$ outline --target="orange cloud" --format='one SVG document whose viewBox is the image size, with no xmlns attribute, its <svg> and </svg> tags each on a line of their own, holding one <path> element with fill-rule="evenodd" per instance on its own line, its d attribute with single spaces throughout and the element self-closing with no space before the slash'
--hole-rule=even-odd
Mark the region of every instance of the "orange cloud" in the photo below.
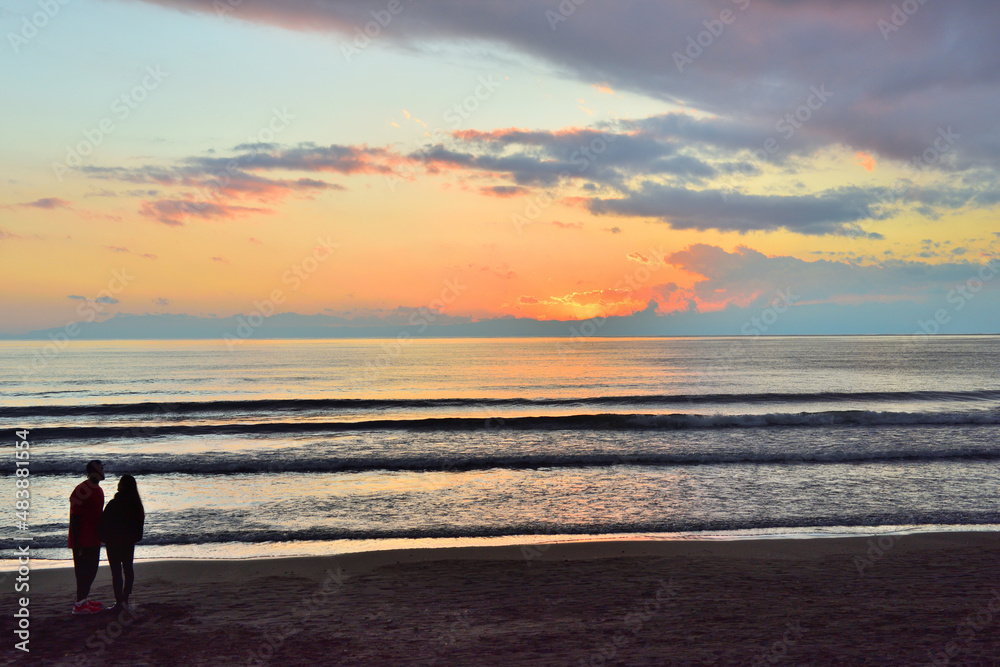
<svg viewBox="0 0 1000 667">
<path fill-rule="evenodd" d="M 869 172 L 875 171 L 876 163 L 875 158 L 871 155 L 861 151 L 857 151 L 855 155 L 855 162 Z"/>
<path fill-rule="evenodd" d="M 649 258 L 637 252 L 631 252 L 626 255 L 627 259 L 640 263 L 647 263 L 650 261 Z"/>
</svg>

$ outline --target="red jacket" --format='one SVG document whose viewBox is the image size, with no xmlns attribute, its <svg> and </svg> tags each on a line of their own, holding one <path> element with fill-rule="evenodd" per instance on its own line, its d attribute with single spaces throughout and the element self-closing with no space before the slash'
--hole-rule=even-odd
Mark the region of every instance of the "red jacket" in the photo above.
<svg viewBox="0 0 1000 667">
<path fill-rule="evenodd" d="M 98 486 L 92 485 L 88 479 L 75 488 L 70 497 L 70 521 L 72 526 L 73 516 L 80 515 L 79 544 L 74 543 L 71 527 L 69 537 L 69 547 L 101 547 L 101 541 L 98 533 L 98 529 L 104 506 L 104 497 L 103 490 Z"/>
</svg>

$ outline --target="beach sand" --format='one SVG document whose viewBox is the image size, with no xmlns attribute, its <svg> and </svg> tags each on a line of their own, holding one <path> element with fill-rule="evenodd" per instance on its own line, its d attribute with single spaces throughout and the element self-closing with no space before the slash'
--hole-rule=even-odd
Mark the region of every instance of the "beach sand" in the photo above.
<svg viewBox="0 0 1000 667">
<path fill-rule="evenodd" d="M 18 664 L 75 665 L 385 665 L 408 664 L 431 665 L 678 665 L 785 664 L 904 665 L 937 664 L 1000 665 L 1000 532 L 918 534 L 877 538 L 574 542 L 548 546 L 422 549 L 304 558 L 231 561 L 164 561 L 138 564 L 134 615 L 71 616 L 73 581 L 71 568 L 42 569 L 31 572 L 31 654 L 15 652 L 9 631 L 4 654 Z M 112 598 L 109 571 L 102 566 L 91 597 L 107 602 Z M 4 596 L 3 616 L 11 623 L 13 605 L 11 593 Z"/>
</svg>

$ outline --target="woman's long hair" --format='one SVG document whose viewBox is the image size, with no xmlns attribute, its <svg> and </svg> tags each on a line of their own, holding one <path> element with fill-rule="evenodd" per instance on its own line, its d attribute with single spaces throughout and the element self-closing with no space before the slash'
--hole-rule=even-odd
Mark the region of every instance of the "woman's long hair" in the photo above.
<svg viewBox="0 0 1000 667">
<path fill-rule="evenodd" d="M 115 497 L 128 511 L 131 515 L 144 518 L 144 508 L 138 491 L 136 482 L 134 477 L 125 473 L 120 479 L 118 486 L 118 490 Z"/>
</svg>

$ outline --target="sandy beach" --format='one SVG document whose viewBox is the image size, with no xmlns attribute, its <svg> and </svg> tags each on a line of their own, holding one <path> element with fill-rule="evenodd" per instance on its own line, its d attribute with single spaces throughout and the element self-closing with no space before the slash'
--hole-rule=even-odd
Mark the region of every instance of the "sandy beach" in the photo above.
<svg viewBox="0 0 1000 667">
<path fill-rule="evenodd" d="M 491 664 L 576 665 L 849 664 L 853 665 L 1000 664 L 1000 533 L 923 534 L 861 538 L 663 541 L 594 541 L 546 546 L 427 549 L 375 552 L 329 557 L 231 561 L 163 561 L 138 564 L 134 614 L 71 616 L 72 569 L 38 569 L 31 574 L 31 654 L 4 651 L 17 664 L 75 665 L 396 664 L 445 665 Z M 109 571 L 101 567 L 92 598 L 111 600 Z M 12 619 L 12 596 L 5 596 L 3 616 Z"/>
</svg>

